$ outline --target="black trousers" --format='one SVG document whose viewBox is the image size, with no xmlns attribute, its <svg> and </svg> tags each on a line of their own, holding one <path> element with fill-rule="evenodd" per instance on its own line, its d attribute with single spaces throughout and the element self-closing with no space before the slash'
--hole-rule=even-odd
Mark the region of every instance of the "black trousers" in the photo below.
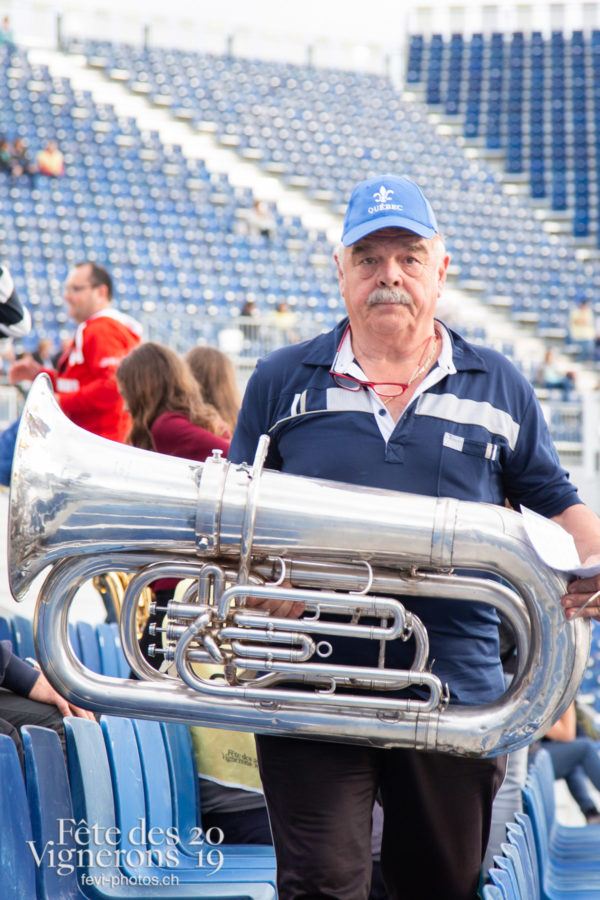
<svg viewBox="0 0 600 900">
<path fill-rule="evenodd" d="M 64 753 L 66 748 L 63 721 L 62 716 L 57 707 L 53 705 L 26 698 L 0 687 L 0 733 L 9 735 L 13 740 L 16 746 L 23 767 L 23 751 L 19 729 L 25 724 L 36 725 L 53 729 L 59 734 Z"/>
<path fill-rule="evenodd" d="M 506 759 L 470 759 L 404 749 L 381 750 L 376 748 L 257 735 L 259 766 L 268 808 L 277 860 L 278 900 L 313 900 L 330 897 L 339 900 L 367 900 L 372 867 L 370 833 L 373 802 L 379 788 L 384 812 L 381 865 L 388 897 L 397 900 L 475 900 L 481 864 L 487 844 L 493 799 L 504 777 Z"/>
</svg>

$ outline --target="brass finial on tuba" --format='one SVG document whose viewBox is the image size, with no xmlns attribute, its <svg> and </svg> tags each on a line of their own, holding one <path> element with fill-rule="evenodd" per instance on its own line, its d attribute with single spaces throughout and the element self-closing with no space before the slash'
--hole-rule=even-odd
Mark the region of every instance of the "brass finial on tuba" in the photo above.
<svg viewBox="0 0 600 900">
<path fill-rule="evenodd" d="M 13 467 L 9 529 L 9 579 L 14 596 L 20 598 L 37 574 L 51 565 L 36 607 L 35 634 L 39 660 L 51 683 L 73 703 L 98 711 L 261 732 L 390 746 L 404 746 L 471 756 L 493 756 L 524 745 L 543 733 L 571 702 L 582 678 L 591 644 L 589 621 L 565 619 L 559 600 L 565 580 L 539 560 L 528 542 L 520 514 L 497 506 L 363 488 L 262 470 L 266 445 L 262 441 L 253 466 L 231 464 L 216 455 L 202 464 L 117 444 L 79 429 L 59 411 L 46 376 L 37 377 L 22 415 Z M 495 605 L 513 628 L 520 666 L 510 689 L 495 702 L 477 707 L 448 705 L 445 687 L 429 670 L 427 634 L 420 620 L 397 597 L 436 596 Z M 112 570 L 133 573 L 121 605 L 121 638 L 129 663 L 141 680 L 109 678 L 90 672 L 75 656 L 68 640 L 67 618 L 71 603 L 81 583 Z M 140 592 L 159 576 L 195 579 L 183 600 L 168 604 L 164 629 L 165 656 L 172 661 L 170 675 L 158 672 L 143 658 L 137 642 L 136 617 Z M 331 634 L 376 641 L 413 640 L 415 657 L 408 671 L 385 667 L 383 652 L 376 667 L 346 667 L 328 663 Z M 299 620 L 279 619 L 243 606 L 247 595 L 301 600 L 310 614 Z M 221 667 L 221 679 L 205 679 L 195 664 L 205 662 Z M 418 683 L 426 699 L 400 698 L 395 692 Z M 503 579 L 454 574 L 454 567 Z"/>
</svg>

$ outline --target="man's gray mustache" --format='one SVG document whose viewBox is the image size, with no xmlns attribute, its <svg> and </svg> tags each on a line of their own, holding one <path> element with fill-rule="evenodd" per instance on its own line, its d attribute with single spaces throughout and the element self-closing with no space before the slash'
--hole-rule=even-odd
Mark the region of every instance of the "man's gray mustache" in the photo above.
<svg viewBox="0 0 600 900">
<path fill-rule="evenodd" d="M 410 305 L 412 298 L 404 291 L 399 289 L 381 288 L 373 291 L 367 299 L 367 305 L 372 306 L 384 304 Z"/>
</svg>

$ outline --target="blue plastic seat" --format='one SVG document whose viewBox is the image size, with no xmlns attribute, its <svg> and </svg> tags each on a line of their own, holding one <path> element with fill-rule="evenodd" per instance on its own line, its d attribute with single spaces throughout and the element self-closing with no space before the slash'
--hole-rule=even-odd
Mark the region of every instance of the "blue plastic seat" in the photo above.
<svg viewBox="0 0 600 900">
<path fill-rule="evenodd" d="M 213 883 L 238 879 L 247 882 L 256 881 L 275 885 L 275 872 L 274 857 L 268 858 L 255 853 L 251 847 L 244 855 L 231 853 L 225 844 L 214 849 L 202 843 L 203 835 L 197 834 L 198 844 L 193 857 L 185 854 L 168 837 L 175 827 L 172 811 L 168 767 L 159 723 L 147 723 L 157 726 L 158 732 L 150 727 L 145 733 L 155 736 L 157 751 L 154 762 L 147 760 L 146 767 L 142 767 L 137 745 L 133 720 L 103 715 L 101 720 L 114 790 L 117 815 L 121 830 L 121 847 L 127 851 L 133 849 L 130 845 L 130 836 L 140 820 L 147 822 L 148 831 L 153 828 L 155 837 L 147 847 L 157 856 L 158 862 L 155 866 L 141 866 L 136 869 L 137 875 L 155 875 L 169 871 L 167 862 L 176 861 L 175 870 L 180 883 L 187 881 L 201 883 L 208 877 Z M 219 859 L 222 853 L 222 867 L 217 869 L 215 862 Z M 198 856 L 203 850 L 202 865 Z"/>
<path fill-rule="evenodd" d="M 102 674 L 109 676 L 128 678 L 130 673 L 130 669 L 122 649 L 119 632 L 118 624 L 105 622 L 96 625 L 96 633 L 99 650 Z"/>
<path fill-rule="evenodd" d="M 85 845 L 90 851 L 83 859 L 86 874 L 103 885 L 120 885 L 113 890 L 92 894 L 100 900 L 104 897 L 135 898 L 142 900 L 170 900 L 174 898 L 226 898 L 230 900 L 275 900 L 275 892 L 272 884 L 228 881 L 181 882 L 177 884 L 135 884 L 130 880 L 130 869 L 122 869 L 109 863 L 115 856 L 113 843 L 107 854 L 107 845 L 102 836 L 120 837 L 131 845 L 137 861 L 143 848 L 133 828 L 141 828 L 145 820 L 142 795 L 141 819 L 136 814 L 139 810 L 134 788 L 132 795 L 134 806 L 132 817 L 124 805 L 125 797 L 115 798 L 106 748 L 101 726 L 96 722 L 68 716 L 64 721 L 67 739 L 68 763 L 74 818 L 98 826 L 90 831 Z M 130 831 L 123 833 L 122 814 L 130 824 Z M 160 876 L 160 871 L 154 867 L 150 878 Z M 142 781 L 136 776 L 132 783 L 138 788 Z M 133 868 L 141 876 L 139 868 Z"/>
<path fill-rule="evenodd" d="M 483 887 L 482 892 L 483 900 L 507 900 L 506 894 L 497 886 L 493 884 L 488 884 Z"/>
<path fill-rule="evenodd" d="M 6 735 L 0 735 L 0 875 L 1 895 L 4 900 L 24 900 L 24 898 L 36 898 L 35 871 L 34 859 L 28 843 L 33 840 L 29 810 L 23 777 L 16 748 L 11 738 Z"/>
<path fill-rule="evenodd" d="M 85 896 L 79 888 L 77 870 L 68 864 L 75 862 L 77 848 L 70 825 L 73 819 L 73 811 L 65 762 L 59 737 L 55 731 L 37 726 L 22 726 L 22 737 L 25 762 L 26 784 L 34 845 L 39 861 L 35 868 L 35 876 L 38 900 L 76 900 Z M 65 863 L 63 867 L 57 866 L 55 857 L 43 852 L 44 848 L 55 848 L 55 855 L 60 852 Z"/>
<path fill-rule="evenodd" d="M 85 667 L 98 674 L 102 674 L 102 665 L 95 627 L 88 622 L 82 621 L 77 623 L 76 628 L 80 646 L 81 659 Z"/>
<path fill-rule="evenodd" d="M 530 786 L 534 784 L 538 787 L 548 833 L 550 851 L 553 857 L 598 861 L 600 866 L 600 826 L 567 826 L 558 822 L 556 816 L 554 785 L 554 770 L 551 757 L 545 750 L 541 749 L 537 753 L 530 769 Z"/>
<path fill-rule="evenodd" d="M 8 618 L 0 615 L 0 640 L 9 640 L 14 650 L 14 636 L 12 628 Z"/>
<path fill-rule="evenodd" d="M 562 900 L 568 898 L 575 900 L 600 896 L 600 873 L 598 869 L 598 862 L 594 863 L 588 860 L 562 858 L 557 859 L 551 855 L 547 828 L 539 790 L 534 781 L 528 776 L 528 784 L 522 789 L 525 808 L 531 822 L 535 840 L 539 879 L 542 897 L 546 900 Z"/>
<path fill-rule="evenodd" d="M 35 646 L 33 635 L 33 626 L 31 621 L 23 616 L 15 614 L 12 618 L 12 627 L 14 639 L 14 645 L 15 651 L 20 658 L 36 658 Z"/>
<path fill-rule="evenodd" d="M 170 778 L 173 815 L 183 849 L 193 854 L 193 844 L 189 844 L 189 838 L 193 838 L 202 824 L 201 813 L 201 804 L 195 756 L 189 728 L 187 726 L 170 723 L 161 723 Z M 271 845 L 242 845 L 226 844 L 227 853 L 249 853 L 266 858 L 274 864 L 273 850 Z M 140 753 L 144 754 L 144 747 L 140 744 Z M 141 732 L 138 728 L 138 739 Z"/>
</svg>

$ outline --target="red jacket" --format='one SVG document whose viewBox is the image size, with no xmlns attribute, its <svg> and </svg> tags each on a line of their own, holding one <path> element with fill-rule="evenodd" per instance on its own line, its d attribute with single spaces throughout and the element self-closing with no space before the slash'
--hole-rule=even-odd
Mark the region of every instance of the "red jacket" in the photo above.
<svg viewBox="0 0 600 900">
<path fill-rule="evenodd" d="M 141 341 L 141 327 L 132 318 L 108 307 L 95 314 L 78 326 L 73 342 L 61 356 L 56 370 L 45 370 L 51 377 L 61 409 L 78 426 L 104 437 L 124 442 L 130 426 L 130 419 L 117 388 L 116 371 L 121 360 Z"/>
</svg>

